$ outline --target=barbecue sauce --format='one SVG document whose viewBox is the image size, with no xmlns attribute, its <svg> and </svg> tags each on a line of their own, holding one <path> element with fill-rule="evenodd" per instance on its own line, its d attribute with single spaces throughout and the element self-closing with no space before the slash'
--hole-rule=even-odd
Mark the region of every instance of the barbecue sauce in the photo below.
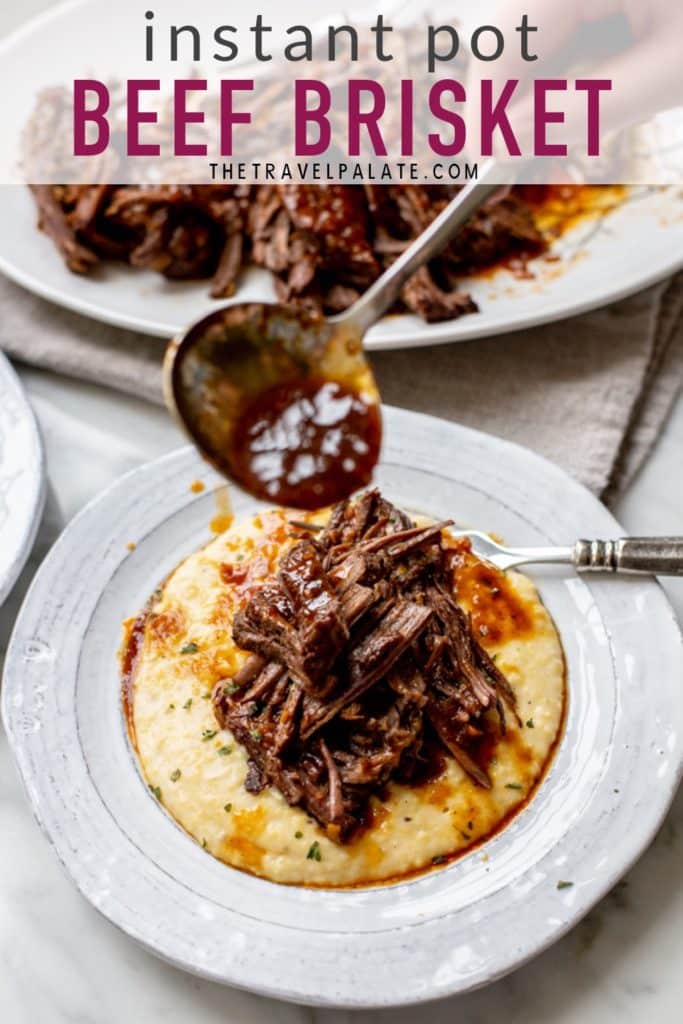
<svg viewBox="0 0 683 1024">
<path fill-rule="evenodd" d="M 145 629 L 150 612 L 146 608 L 138 617 L 125 623 L 124 639 L 120 652 L 120 659 L 122 678 L 122 707 L 130 740 L 135 746 L 135 735 L 133 711 L 133 694 L 135 673 L 138 661 L 144 642 Z"/>
<path fill-rule="evenodd" d="M 378 457 L 381 439 L 381 423 L 378 406 L 336 381 L 313 376 L 280 384 L 259 395 L 242 413 L 233 432 L 228 457 L 232 473 L 248 491 L 263 499 L 290 507 L 313 509 L 333 504 L 369 482 Z"/>
</svg>

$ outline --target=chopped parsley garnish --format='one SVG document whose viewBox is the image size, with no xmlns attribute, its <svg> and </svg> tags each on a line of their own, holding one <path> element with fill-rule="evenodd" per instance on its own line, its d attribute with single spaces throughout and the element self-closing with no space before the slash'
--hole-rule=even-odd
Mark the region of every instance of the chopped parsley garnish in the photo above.
<svg viewBox="0 0 683 1024">
<path fill-rule="evenodd" d="M 175 705 L 174 703 L 170 703 L 168 706 L 167 710 L 170 711 L 175 709 Z"/>
<path fill-rule="evenodd" d="M 214 738 L 217 734 L 217 730 L 205 729 L 202 734 L 202 741 L 206 742 Z"/>
<path fill-rule="evenodd" d="M 252 738 L 256 741 L 260 741 L 262 737 L 262 735 L 260 731 L 256 729 L 250 731 L 250 734 Z"/>
<path fill-rule="evenodd" d="M 556 887 L 559 890 L 567 889 L 573 887 L 573 881 L 559 880 Z"/>
<path fill-rule="evenodd" d="M 170 780 L 176 783 L 181 776 L 181 771 L 178 767 L 170 774 Z"/>
<path fill-rule="evenodd" d="M 230 683 L 225 685 L 223 689 L 225 695 L 230 695 L 234 693 L 241 688 L 239 685 L 234 683 Z"/>
<path fill-rule="evenodd" d="M 515 790 L 522 790 L 523 788 L 522 784 L 516 783 L 506 783 L 504 788 Z"/>
<path fill-rule="evenodd" d="M 306 857 L 308 859 L 317 861 L 321 861 L 322 857 L 320 846 L 318 841 L 314 841 L 309 848 Z"/>
<path fill-rule="evenodd" d="M 232 747 L 228 745 L 223 745 L 225 746 L 220 747 L 217 752 L 219 756 L 226 756 L 232 753 Z"/>
<path fill-rule="evenodd" d="M 206 849 L 207 847 L 207 842 L 206 838 L 203 838 L 201 844 L 203 849 Z"/>
<path fill-rule="evenodd" d="M 296 831 L 295 834 L 295 838 L 297 839 L 301 839 L 303 836 L 303 832 L 300 831 Z"/>
<path fill-rule="evenodd" d="M 195 642 L 189 642 L 182 647 L 180 653 L 184 655 L 194 654 L 198 652 L 199 648 Z"/>
<path fill-rule="evenodd" d="M 224 804 L 224 811 L 229 814 L 232 810 L 232 806 L 233 806 L 231 802 Z"/>
<path fill-rule="evenodd" d="M 534 728 L 534 723 L 532 718 L 531 718 L 527 720 L 525 724 L 527 728 Z"/>
<path fill-rule="evenodd" d="M 210 692 L 206 692 L 202 694 L 202 699 L 206 700 L 210 699 L 211 695 L 211 693 Z"/>
<path fill-rule="evenodd" d="M 437 855 L 431 858 L 431 863 L 434 865 L 440 865 L 446 863 L 447 857 L 443 855 Z"/>
<path fill-rule="evenodd" d="M 183 705 L 183 709 L 188 710 L 189 710 L 192 704 L 192 698 L 190 697 Z"/>
<path fill-rule="evenodd" d="M 161 789 L 157 784 L 157 786 L 150 784 L 149 787 L 150 790 L 157 800 L 161 800 Z"/>
</svg>

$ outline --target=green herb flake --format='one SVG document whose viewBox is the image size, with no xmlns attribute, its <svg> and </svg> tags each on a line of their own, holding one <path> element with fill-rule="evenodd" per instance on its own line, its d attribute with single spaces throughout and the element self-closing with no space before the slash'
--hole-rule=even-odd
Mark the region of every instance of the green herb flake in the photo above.
<svg viewBox="0 0 683 1024">
<path fill-rule="evenodd" d="M 231 695 L 240 689 L 239 684 L 231 683 L 224 686 L 223 691 L 225 695 Z"/>
<path fill-rule="evenodd" d="M 181 655 L 186 655 L 193 654 L 197 653 L 199 649 L 198 645 L 194 642 L 189 642 L 182 647 L 180 651 Z"/>
<path fill-rule="evenodd" d="M 207 842 L 206 838 L 203 838 L 201 844 L 203 849 L 207 849 Z"/>
<path fill-rule="evenodd" d="M 161 789 L 157 784 L 157 786 L 150 784 L 149 787 L 150 790 L 156 799 L 160 801 L 162 796 Z"/>
<path fill-rule="evenodd" d="M 188 710 L 191 708 L 192 704 L 192 698 L 190 697 L 183 705 L 183 709 Z"/>
<path fill-rule="evenodd" d="M 519 790 L 520 792 L 523 788 L 522 784 L 516 783 L 507 783 L 506 785 L 505 783 L 505 788 L 515 790 Z"/>
<path fill-rule="evenodd" d="M 303 832 L 299 831 L 296 831 L 295 833 L 295 837 L 296 839 L 300 839 L 303 838 Z"/>
<path fill-rule="evenodd" d="M 233 748 L 229 745 L 225 745 L 220 747 L 217 752 L 219 756 L 226 756 L 232 753 Z"/>
<path fill-rule="evenodd" d="M 534 722 L 532 718 L 531 718 L 526 721 L 525 726 L 526 724 L 526 728 L 533 729 L 534 727 Z"/>
<path fill-rule="evenodd" d="M 320 846 L 318 841 L 314 841 L 309 848 L 306 857 L 306 859 L 314 860 L 320 862 L 322 857 Z"/>
<path fill-rule="evenodd" d="M 232 810 L 232 806 L 233 806 L 231 802 L 224 804 L 224 811 L 229 814 Z"/>
<path fill-rule="evenodd" d="M 167 711 L 170 711 L 175 709 L 175 705 L 174 703 L 170 703 L 167 708 Z"/>
<path fill-rule="evenodd" d="M 562 890 L 567 889 L 573 887 L 574 882 L 565 880 L 558 880 L 556 887 L 558 890 Z"/>
<path fill-rule="evenodd" d="M 202 694 L 202 699 L 207 700 L 209 700 L 211 696 L 211 694 L 210 692 L 206 692 Z"/>
<path fill-rule="evenodd" d="M 202 741 L 206 742 L 214 738 L 217 734 L 217 730 L 205 729 L 202 734 Z"/>
<path fill-rule="evenodd" d="M 252 738 L 256 741 L 260 741 L 262 737 L 262 735 L 260 731 L 256 729 L 250 731 L 250 734 Z"/>
<path fill-rule="evenodd" d="M 170 780 L 176 783 L 181 776 L 181 769 L 177 768 L 170 774 Z"/>
</svg>

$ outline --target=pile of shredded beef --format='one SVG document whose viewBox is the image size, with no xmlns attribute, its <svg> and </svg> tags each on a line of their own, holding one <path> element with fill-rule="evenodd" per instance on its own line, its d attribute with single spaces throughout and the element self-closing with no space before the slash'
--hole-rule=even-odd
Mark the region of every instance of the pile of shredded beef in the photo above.
<svg viewBox="0 0 683 1024">
<path fill-rule="evenodd" d="M 247 604 L 236 614 L 233 629 L 234 642 L 252 654 L 235 677 L 219 681 L 212 697 L 219 726 L 229 729 L 248 752 L 250 761 L 245 786 L 251 793 L 273 784 L 290 804 L 302 806 L 336 842 L 347 842 L 368 822 L 370 796 L 381 796 L 389 780 L 420 785 L 452 756 L 476 783 L 487 788 L 491 783 L 476 754 L 487 742 L 505 733 L 505 704 L 515 713 L 515 697 L 506 679 L 473 635 L 469 618 L 452 597 L 451 553 L 444 547 L 442 531 L 448 522 L 418 528 L 375 490 L 337 505 L 323 531 L 308 530 L 282 558 L 276 575 L 251 592 Z"/>
<path fill-rule="evenodd" d="M 274 274 L 280 299 L 326 313 L 339 312 L 351 304 L 440 212 L 457 191 L 457 186 L 381 185 L 221 185 L 177 185 L 43 185 L 31 187 L 39 209 L 39 226 L 52 238 L 70 270 L 87 275 L 101 260 L 117 260 L 156 271 L 171 279 L 212 279 L 211 293 L 215 298 L 233 295 L 242 268 L 250 264 L 269 269 Z M 398 308 L 415 312 L 428 321 L 449 320 L 477 309 L 472 299 L 457 286 L 459 277 L 508 257 L 524 259 L 542 252 L 546 246 L 522 193 L 503 187 L 471 220 L 439 258 L 417 272 L 404 287 Z"/>
</svg>

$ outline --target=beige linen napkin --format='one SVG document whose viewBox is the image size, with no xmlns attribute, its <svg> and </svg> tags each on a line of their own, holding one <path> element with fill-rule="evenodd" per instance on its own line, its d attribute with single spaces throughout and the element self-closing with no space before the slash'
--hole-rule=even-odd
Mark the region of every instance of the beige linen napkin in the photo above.
<svg viewBox="0 0 683 1024">
<path fill-rule="evenodd" d="M 683 274 L 611 306 L 572 319 L 503 336 L 425 349 L 378 353 L 372 359 L 384 401 L 447 418 L 526 445 L 561 465 L 598 495 L 612 497 L 630 481 L 654 443 L 683 381 Z M 162 341 L 103 325 L 49 304 L 0 277 L 0 347 L 17 360 L 101 384 L 160 403 Z"/>
</svg>

